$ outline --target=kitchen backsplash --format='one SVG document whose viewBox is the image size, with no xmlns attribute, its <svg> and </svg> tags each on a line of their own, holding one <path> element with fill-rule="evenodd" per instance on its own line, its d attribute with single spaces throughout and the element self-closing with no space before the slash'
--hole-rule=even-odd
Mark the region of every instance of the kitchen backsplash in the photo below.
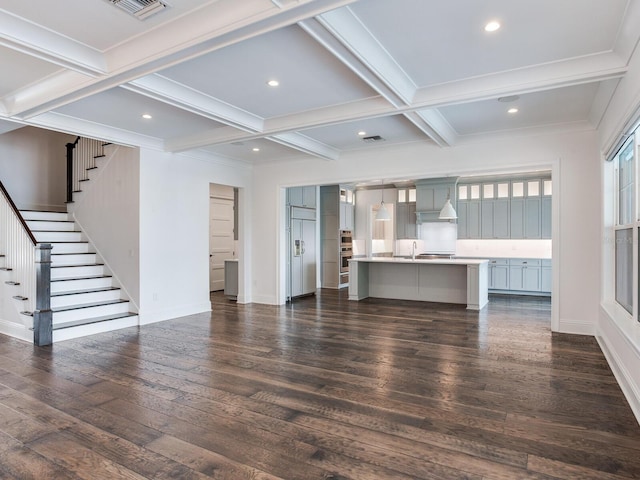
<svg viewBox="0 0 640 480">
<path fill-rule="evenodd" d="M 520 240 L 514 239 L 478 239 L 476 240 L 470 239 L 468 240 L 457 240 L 456 251 L 456 256 L 499 258 L 539 258 L 546 259 L 552 257 L 552 241 L 549 239 L 524 239 Z"/>
</svg>

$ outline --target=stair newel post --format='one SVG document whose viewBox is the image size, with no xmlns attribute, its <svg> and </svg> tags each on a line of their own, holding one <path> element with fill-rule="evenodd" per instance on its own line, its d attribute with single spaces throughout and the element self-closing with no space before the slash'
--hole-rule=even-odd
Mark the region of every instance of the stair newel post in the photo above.
<svg viewBox="0 0 640 480">
<path fill-rule="evenodd" d="M 36 306 L 33 317 L 34 325 L 34 344 L 38 346 L 52 345 L 52 312 L 50 307 L 51 287 L 51 256 L 52 244 L 37 244 L 36 247 Z"/>
</svg>

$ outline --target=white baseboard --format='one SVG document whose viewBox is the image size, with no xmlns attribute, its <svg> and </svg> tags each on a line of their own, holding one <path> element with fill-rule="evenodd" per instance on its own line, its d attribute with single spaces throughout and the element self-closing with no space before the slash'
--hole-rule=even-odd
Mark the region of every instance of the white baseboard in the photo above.
<svg viewBox="0 0 640 480">
<path fill-rule="evenodd" d="M 34 337 L 33 336 L 33 331 L 29 329 L 23 325 L 18 324 L 5 320 L 0 319 L 0 334 L 2 334 L 25 341 L 33 344 Z"/>
<path fill-rule="evenodd" d="M 560 319 L 558 328 L 557 332 L 562 333 L 584 335 L 595 335 L 596 330 L 596 326 L 592 323 L 587 323 L 587 322 L 568 319 Z"/>
<path fill-rule="evenodd" d="M 280 305 L 280 303 L 275 296 L 269 295 L 253 295 L 251 299 L 251 303 L 254 303 L 270 305 Z"/>
<path fill-rule="evenodd" d="M 204 302 L 202 303 L 186 305 L 169 309 L 160 309 L 152 311 L 144 309 L 138 313 L 140 325 L 146 325 L 195 314 L 211 312 L 211 302 Z"/>
<path fill-rule="evenodd" d="M 596 338 L 605 357 L 639 424 L 640 424 L 640 346 L 635 343 L 640 337 L 630 338 L 617 320 L 611 316 L 611 310 L 603 307 L 600 313 L 600 322 L 597 333 Z M 640 330 L 640 326 L 631 325 Z"/>
</svg>

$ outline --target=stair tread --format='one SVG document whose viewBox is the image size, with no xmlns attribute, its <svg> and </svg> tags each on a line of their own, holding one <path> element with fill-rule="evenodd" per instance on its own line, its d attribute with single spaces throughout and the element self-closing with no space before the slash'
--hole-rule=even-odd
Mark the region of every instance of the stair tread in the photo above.
<svg viewBox="0 0 640 480">
<path fill-rule="evenodd" d="M 87 303 L 54 308 L 50 309 L 55 313 L 88 308 L 103 306 L 115 305 L 123 303 L 128 303 L 130 300 L 120 299 L 116 299 L 118 300 L 113 300 L 98 302 Z"/>
<path fill-rule="evenodd" d="M 139 315 L 134 312 L 126 312 L 126 313 L 103 316 L 90 318 L 88 319 L 72 321 L 52 325 L 52 330 L 59 330 L 72 327 L 104 322 L 112 320 L 116 320 L 131 317 Z"/>
<path fill-rule="evenodd" d="M 94 264 L 90 264 L 70 265 L 52 265 L 51 267 L 52 269 L 57 268 L 74 268 L 81 267 L 104 266 L 104 264 L 92 263 Z"/>
<path fill-rule="evenodd" d="M 55 256 L 59 256 L 78 255 L 96 255 L 96 253 L 92 252 L 80 252 L 76 253 L 70 252 L 66 252 L 62 253 L 53 253 L 50 255 Z"/>
<path fill-rule="evenodd" d="M 81 294 L 96 293 L 116 290 L 120 290 L 120 288 L 111 286 L 112 287 L 101 287 L 92 289 L 74 290 L 60 292 L 52 293 L 50 297 L 57 297 Z"/>
<path fill-rule="evenodd" d="M 73 281 L 76 280 L 86 280 L 95 279 L 106 278 L 110 278 L 113 276 L 109 275 L 87 275 L 89 276 L 69 277 L 62 278 L 56 279 L 51 279 L 51 282 Z"/>
<path fill-rule="evenodd" d="M 30 222 L 42 222 L 61 223 L 75 223 L 75 221 L 71 220 L 65 220 L 45 219 L 25 219 L 25 221 Z"/>
</svg>

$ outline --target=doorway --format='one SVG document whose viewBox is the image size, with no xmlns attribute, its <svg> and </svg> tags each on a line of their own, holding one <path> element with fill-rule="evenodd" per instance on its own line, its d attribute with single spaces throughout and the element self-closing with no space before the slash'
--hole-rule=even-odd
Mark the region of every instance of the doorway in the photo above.
<svg viewBox="0 0 640 480">
<path fill-rule="evenodd" d="M 236 220 L 237 190 L 230 186 L 215 184 L 210 184 L 210 223 L 209 246 L 210 290 L 211 292 L 225 290 L 225 261 L 236 259 Z"/>
</svg>

